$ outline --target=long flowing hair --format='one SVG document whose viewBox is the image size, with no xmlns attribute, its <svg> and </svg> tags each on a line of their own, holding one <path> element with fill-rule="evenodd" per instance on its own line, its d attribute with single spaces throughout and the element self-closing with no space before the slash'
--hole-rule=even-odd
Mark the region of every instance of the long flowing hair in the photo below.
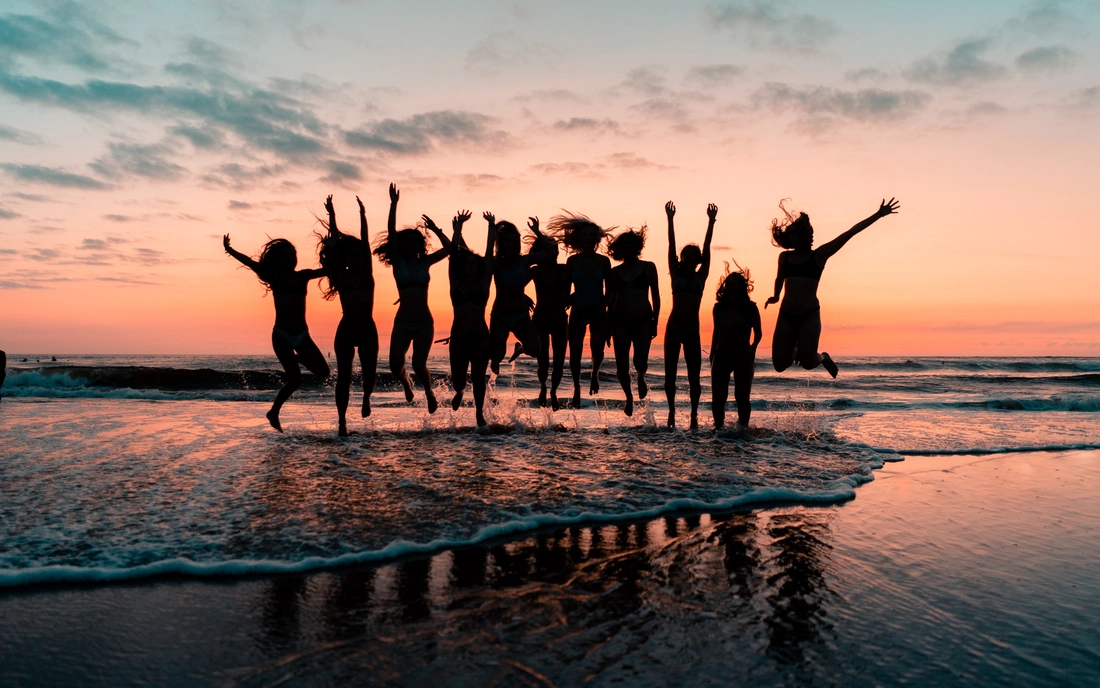
<svg viewBox="0 0 1100 688">
<path fill-rule="evenodd" d="M 338 231 L 334 234 L 330 233 L 328 224 L 322 220 L 321 224 L 326 229 L 326 234 L 314 233 L 318 238 L 318 257 L 320 265 L 325 271 L 325 280 L 319 283 L 324 299 L 330 301 L 334 299 L 342 285 L 361 267 L 353 264 L 352 256 L 357 253 L 360 260 L 370 260 L 370 247 L 358 237 Z"/>
<path fill-rule="evenodd" d="M 805 213 L 790 210 L 785 206 L 791 199 L 783 199 L 779 206 L 784 215 L 784 219 L 773 218 L 770 229 L 773 245 L 787 250 L 795 248 L 796 238 L 804 228 L 812 233 L 812 227 L 809 216 Z"/>
<path fill-rule="evenodd" d="M 740 306 L 746 306 L 753 303 L 749 295 L 754 290 L 754 285 L 750 272 L 747 268 L 743 268 L 734 260 L 737 271 L 731 271 L 729 262 L 725 262 L 725 272 L 717 287 L 716 294 L 716 300 L 718 304 L 730 304 Z"/>
<path fill-rule="evenodd" d="M 608 253 L 615 261 L 622 261 L 640 256 L 645 244 L 647 232 L 647 227 L 643 224 L 638 230 L 628 229 L 614 237 L 608 245 Z"/>
<path fill-rule="evenodd" d="M 580 253 L 587 248 L 582 239 L 582 235 L 585 230 L 592 230 L 599 236 L 595 248 L 599 250 L 600 245 L 610 236 L 615 227 L 604 229 L 584 215 L 564 211 L 564 215 L 554 216 L 547 224 L 547 234 L 558 240 L 572 254 Z"/>
<path fill-rule="evenodd" d="M 416 226 L 397 231 L 391 238 L 388 232 L 379 233 L 376 238 L 373 253 L 385 264 L 392 267 L 401 261 L 402 248 L 407 240 L 418 241 L 417 248 L 417 261 L 425 258 L 430 248 L 430 244 L 423 228 Z"/>
</svg>

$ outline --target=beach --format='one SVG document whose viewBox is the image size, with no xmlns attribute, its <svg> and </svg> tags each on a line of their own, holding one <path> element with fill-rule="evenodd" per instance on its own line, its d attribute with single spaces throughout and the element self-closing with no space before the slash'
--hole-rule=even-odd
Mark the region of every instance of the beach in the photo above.
<svg viewBox="0 0 1100 688">
<path fill-rule="evenodd" d="M 1095 359 L 869 359 L 850 362 L 847 378 L 759 373 L 757 403 L 748 435 L 666 429 L 662 401 L 650 399 L 627 419 L 610 388 L 579 410 L 551 412 L 532 404 L 531 371 L 521 365 L 493 389 L 492 427 L 476 431 L 470 407 L 430 415 L 389 388 L 379 390 L 372 418 L 355 421 L 351 438 L 336 438 L 329 387 L 309 386 L 286 406 L 283 435 L 270 429 L 262 416 L 271 390 L 254 388 L 270 360 L 97 360 L 13 367 L 0 408 L 0 440 L 8 450 L 0 466 L 4 495 L 0 529 L 0 675 L 6 685 L 331 685 L 344 683 L 474 685 L 854 684 L 859 685 L 1093 685 L 1099 672 L 1100 545 L 1100 428 L 1095 420 Z"/>
</svg>

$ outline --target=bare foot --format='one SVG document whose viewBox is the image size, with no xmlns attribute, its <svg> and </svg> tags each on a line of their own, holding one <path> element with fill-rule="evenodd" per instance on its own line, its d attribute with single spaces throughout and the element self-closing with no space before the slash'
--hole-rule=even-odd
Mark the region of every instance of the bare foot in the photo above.
<svg viewBox="0 0 1100 688">
<path fill-rule="evenodd" d="M 675 428 L 675 414 L 674 410 L 670 410 L 667 421 L 667 427 L 671 428 Z"/>
<path fill-rule="evenodd" d="M 365 396 L 363 402 L 361 412 L 361 417 L 366 418 L 370 416 L 372 411 L 369 396 Z"/>
<path fill-rule="evenodd" d="M 523 352 L 523 348 L 521 342 L 515 342 L 513 352 L 508 360 L 510 364 L 515 361 Z"/>
<path fill-rule="evenodd" d="M 551 407 L 555 412 L 561 408 L 561 404 L 558 398 L 555 390 L 551 390 L 551 396 L 550 394 L 551 403 Z"/>
<path fill-rule="evenodd" d="M 414 395 L 411 382 L 407 374 L 401 379 L 401 383 L 404 391 L 405 397 L 407 402 L 411 403 L 414 399 Z"/>
<path fill-rule="evenodd" d="M 347 427 L 345 419 L 340 419 L 338 426 L 338 437 L 348 437 L 348 432 Z"/>
<path fill-rule="evenodd" d="M 574 387 L 574 392 L 572 400 L 572 405 L 574 409 L 579 409 L 581 406 L 581 393 L 579 385 Z"/>
<path fill-rule="evenodd" d="M 280 422 L 278 410 L 272 408 L 266 415 L 267 418 L 271 426 L 279 432 L 283 432 Z"/>
<path fill-rule="evenodd" d="M 828 371 L 832 378 L 836 378 L 838 374 L 838 368 L 831 358 L 828 353 L 823 352 L 821 353 L 823 367 Z"/>
<path fill-rule="evenodd" d="M 540 407 L 546 407 L 547 403 L 547 387 L 543 384 L 540 388 L 540 392 L 538 398 L 538 403 Z"/>
<path fill-rule="evenodd" d="M 490 368 L 493 374 L 494 375 L 499 376 L 500 372 L 500 361 L 496 360 L 492 360 L 490 363 Z"/>
<path fill-rule="evenodd" d="M 697 412 L 692 412 L 690 415 L 690 430 L 698 430 L 698 417 Z"/>
<path fill-rule="evenodd" d="M 454 411 L 458 411 L 461 405 L 463 395 L 463 391 L 457 391 L 453 397 L 451 402 L 451 406 Z"/>
<path fill-rule="evenodd" d="M 593 375 L 590 386 L 590 396 L 594 395 L 599 393 L 600 389 L 598 375 Z"/>
<path fill-rule="evenodd" d="M 438 403 L 436 397 L 429 391 L 426 395 L 427 402 L 427 406 L 429 414 L 434 414 L 438 408 Z"/>
<path fill-rule="evenodd" d="M 483 427 L 487 426 L 487 422 L 481 410 L 480 409 L 476 411 L 476 422 L 479 427 Z"/>
<path fill-rule="evenodd" d="M 639 399 L 645 399 L 649 389 L 644 376 L 639 376 L 638 383 Z"/>
<path fill-rule="evenodd" d="M 624 411 L 627 416 L 630 417 L 633 415 L 634 407 L 634 401 L 632 397 L 628 396 L 624 407 Z"/>
</svg>

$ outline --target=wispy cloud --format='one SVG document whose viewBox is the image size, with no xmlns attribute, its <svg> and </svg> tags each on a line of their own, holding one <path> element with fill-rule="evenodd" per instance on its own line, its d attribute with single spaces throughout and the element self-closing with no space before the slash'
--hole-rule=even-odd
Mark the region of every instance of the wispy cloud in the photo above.
<svg viewBox="0 0 1100 688">
<path fill-rule="evenodd" d="M 33 133 L 7 126 L 0 125 L 0 140 L 6 140 L 29 145 L 37 145 L 42 143 L 42 138 Z"/>
<path fill-rule="evenodd" d="M 708 87 L 724 85 L 732 82 L 743 76 L 745 72 L 745 68 L 732 64 L 716 64 L 694 67 L 689 70 L 686 76 L 687 80 Z"/>
<path fill-rule="evenodd" d="M 163 143 L 146 145 L 122 143 L 108 143 L 107 153 L 90 163 L 90 167 L 104 177 L 117 180 L 132 176 L 164 181 L 171 181 L 179 179 L 185 175 L 187 169 L 169 160 L 168 156 L 173 153 L 172 149 Z"/>
<path fill-rule="evenodd" d="M 0 63 L 10 63 L 19 58 L 28 58 L 43 63 L 62 63 L 87 71 L 104 71 L 117 61 L 101 49 L 106 45 L 135 44 L 121 36 L 97 19 L 89 7 L 75 2 L 54 2 L 48 4 L 44 17 L 10 13 L 0 16 Z"/>
<path fill-rule="evenodd" d="M 357 165 L 345 161 L 335 160 L 327 160 L 322 166 L 328 170 L 328 174 L 321 178 L 322 180 L 331 183 L 344 185 L 348 182 L 354 181 L 358 181 L 362 179 L 362 173 L 360 169 Z"/>
<path fill-rule="evenodd" d="M 912 81 L 938 85 L 957 86 L 969 86 L 1000 79 L 1007 75 L 1007 68 L 984 59 L 992 44 L 992 40 L 987 38 L 962 41 L 944 55 L 938 57 L 921 59 L 912 64 L 903 74 Z"/>
<path fill-rule="evenodd" d="M 508 145 L 510 138 L 506 132 L 492 127 L 496 120 L 483 114 L 464 111 L 445 110 L 417 114 L 403 120 L 386 119 L 369 123 L 355 130 L 345 132 L 345 142 L 353 147 L 400 155 L 411 155 L 427 153 L 440 144 L 498 147 Z"/>
<path fill-rule="evenodd" d="M 111 188 L 110 185 L 94 178 L 65 171 L 61 169 L 32 164 L 2 163 L 0 167 L 13 177 L 22 181 L 35 182 L 65 188 L 76 188 L 92 190 L 103 190 Z"/>
<path fill-rule="evenodd" d="M 559 51 L 550 45 L 525 38 L 514 32 L 496 32 L 478 41 L 467 53 L 465 59 L 465 66 L 468 70 L 485 75 L 492 75 L 508 69 L 528 69 L 536 65 L 552 66 L 560 55 Z"/>
<path fill-rule="evenodd" d="M 712 3 L 705 7 L 706 18 L 710 25 L 719 30 L 728 30 L 754 47 L 770 50 L 812 52 L 820 49 L 837 34 L 837 27 L 833 21 L 813 14 L 797 12 L 791 7 L 791 3 L 780 0 L 751 0 L 734 2 Z"/>
<path fill-rule="evenodd" d="M 9 209 L 2 205 L 0 205 L 0 220 L 6 220 L 18 218 L 23 216 L 21 214 Z"/>
<path fill-rule="evenodd" d="M 1061 46 L 1044 46 L 1027 51 L 1018 56 L 1015 61 L 1016 67 L 1022 72 L 1034 75 L 1042 75 L 1066 71 L 1072 68 L 1077 62 L 1078 54 L 1072 50 Z"/>
<path fill-rule="evenodd" d="M 798 87 L 780 83 L 768 83 L 754 93 L 752 99 L 757 106 L 779 111 L 793 112 L 796 117 L 794 123 L 797 129 L 810 133 L 818 133 L 841 122 L 877 123 L 900 120 L 912 116 L 926 107 L 932 98 L 928 93 L 913 90 L 895 91 L 872 88 L 848 91 L 822 86 Z"/>
</svg>

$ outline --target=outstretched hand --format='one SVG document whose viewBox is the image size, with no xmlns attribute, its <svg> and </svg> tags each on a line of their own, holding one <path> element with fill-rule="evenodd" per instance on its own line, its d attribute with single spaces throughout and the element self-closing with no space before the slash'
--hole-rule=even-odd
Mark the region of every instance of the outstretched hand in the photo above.
<svg viewBox="0 0 1100 688">
<path fill-rule="evenodd" d="M 488 211 L 483 212 L 483 218 L 491 225 L 495 225 L 495 215 Z"/>
<path fill-rule="evenodd" d="M 365 214 L 365 207 L 363 203 L 358 196 L 356 196 L 357 204 L 358 202 L 360 212 L 361 214 Z"/>
<path fill-rule="evenodd" d="M 528 226 L 531 231 L 537 235 L 541 235 L 539 224 L 539 219 L 536 217 L 529 217 Z"/>
<path fill-rule="evenodd" d="M 884 217 L 888 215 L 897 213 L 900 208 L 900 202 L 892 197 L 888 202 L 884 198 L 877 213 L 878 217 Z"/>
<path fill-rule="evenodd" d="M 711 222 L 715 221 L 718 211 L 718 207 L 712 203 L 708 204 L 707 211 L 707 215 Z"/>
<path fill-rule="evenodd" d="M 765 309 L 767 309 L 768 305 L 780 302 L 778 298 L 773 296 L 774 297 L 769 297 L 765 302 Z"/>
<path fill-rule="evenodd" d="M 454 217 L 452 221 L 452 228 L 456 231 L 460 230 L 465 222 L 471 218 L 471 211 L 467 210 L 460 210 Z"/>
<path fill-rule="evenodd" d="M 389 196 L 392 203 L 397 203 L 399 199 L 399 192 L 394 183 L 389 184 Z"/>
<path fill-rule="evenodd" d="M 329 215 L 334 215 L 333 197 L 331 194 L 327 196 L 324 206 Z"/>
<path fill-rule="evenodd" d="M 665 208 L 666 214 L 669 218 L 674 217 L 676 210 L 674 203 L 670 200 L 665 204 Z"/>
<path fill-rule="evenodd" d="M 430 230 L 438 234 L 441 231 L 431 218 L 425 214 L 422 216 L 422 220 L 425 226 Z"/>
<path fill-rule="evenodd" d="M 226 252 L 229 252 L 231 248 L 230 243 L 230 237 L 228 233 L 223 236 L 223 246 Z"/>
</svg>

